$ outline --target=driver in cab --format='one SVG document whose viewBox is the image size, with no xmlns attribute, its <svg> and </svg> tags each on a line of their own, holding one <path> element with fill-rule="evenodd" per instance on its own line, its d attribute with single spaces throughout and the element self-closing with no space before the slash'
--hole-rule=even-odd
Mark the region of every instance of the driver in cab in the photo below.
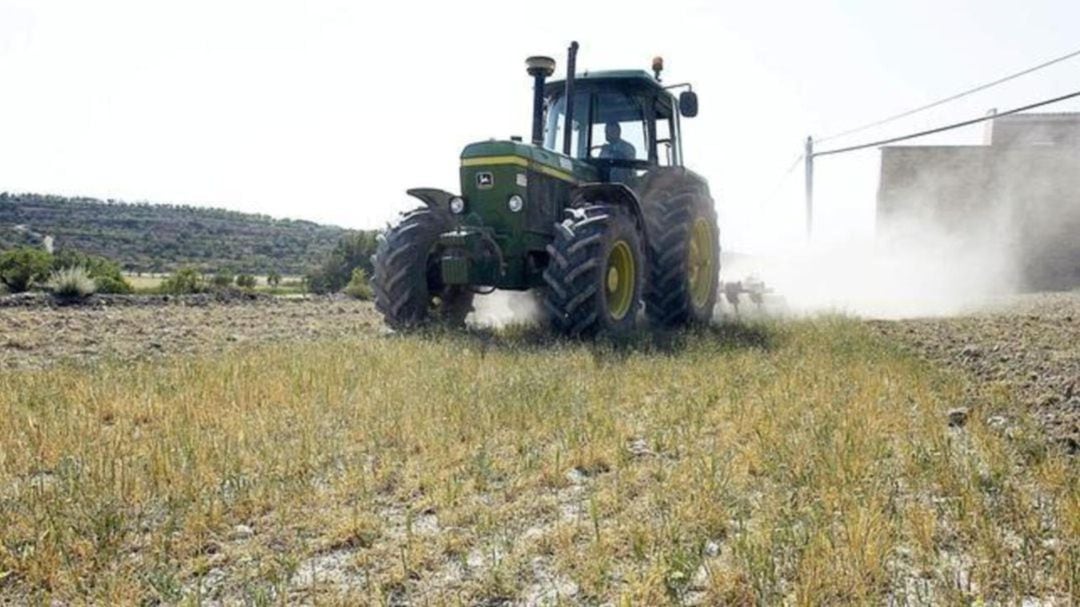
<svg viewBox="0 0 1080 607">
<path fill-rule="evenodd" d="M 633 145 L 621 139 L 621 126 L 616 122 L 608 122 L 605 126 L 605 135 L 606 143 L 601 147 L 599 158 L 611 160 L 634 160 L 636 156 L 636 151 Z M 610 180 L 614 182 L 627 183 L 634 177 L 632 169 L 621 167 L 615 167 L 610 170 Z"/>
<path fill-rule="evenodd" d="M 621 126 L 616 122 L 608 122 L 605 126 L 605 133 L 606 143 L 601 147 L 599 158 L 603 159 L 620 160 L 634 160 L 636 157 L 636 151 L 633 145 L 621 139 Z"/>
</svg>

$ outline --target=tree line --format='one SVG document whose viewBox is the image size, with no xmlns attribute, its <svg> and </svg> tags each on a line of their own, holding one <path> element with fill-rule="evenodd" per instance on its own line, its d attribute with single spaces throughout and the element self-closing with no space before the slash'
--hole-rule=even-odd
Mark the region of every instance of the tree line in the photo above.
<svg viewBox="0 0 1080 607">
<path fill-rule="evenodd" d="M 136 203 L 32 194 L 0 193 L 0 250 L 39 245 L 45 235 L 52 236 L 57 246 L 111 259 L 128 272 L 171 272 L 183 267 L 193 267 L 208 274 L 228 265 L 242 273 L 300 275 L 319 265 L 347 231 L 340 227 L 224 210 L 177 205 Z"/>
</svg>

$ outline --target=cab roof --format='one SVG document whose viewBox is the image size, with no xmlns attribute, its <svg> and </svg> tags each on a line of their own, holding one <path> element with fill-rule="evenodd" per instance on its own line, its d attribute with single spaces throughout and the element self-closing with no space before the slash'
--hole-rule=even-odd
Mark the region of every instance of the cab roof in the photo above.
<svg viewBox="0 0 1080 607">
<path fill-rule="evenodd" d="M 610 70 L 588 71 L 576 75 L 575 82 L 582 84 L 591 83 L 607 83 L 619 85 L 626 85 L 651 89 L 658 92 L 666 93 L 664 86 L 645 70 L 628 70 Z M 550 94 L 565 90 L 565 80 L 552 80 L 545 83 L 545 93 Z"/>
</svg>

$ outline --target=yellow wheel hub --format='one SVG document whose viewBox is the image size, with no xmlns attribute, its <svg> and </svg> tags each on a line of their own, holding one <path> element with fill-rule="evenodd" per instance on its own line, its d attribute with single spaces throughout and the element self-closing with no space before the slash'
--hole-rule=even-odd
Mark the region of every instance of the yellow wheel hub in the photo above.
<svg viewBox="0 0 1080 607">
<path fill-rule="evenodd" d="M 709 222 L 704 218 L 696 218 L 692 226 L 689 245 L 688 264 L 689 289 L 693 305 L 699 308 L 706 305 L 715 287 L 715 282 L 717 278 L 714 251 L 715 244 Z"/>
<path fill-rule="evenodd" d="M 632 306 L 636 283 L 636 262 L 629 244 L 625 241 L 621 240 L 616 242 L 608 256 L 605 277 L 606 300 L 609 312 L 614 319 L 620 320 L 626 316 Z"/>
</svg>

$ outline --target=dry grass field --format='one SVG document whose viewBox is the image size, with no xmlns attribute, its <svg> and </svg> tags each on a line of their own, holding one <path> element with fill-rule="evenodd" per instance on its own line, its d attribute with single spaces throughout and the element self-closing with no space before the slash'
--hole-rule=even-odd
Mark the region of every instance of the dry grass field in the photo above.
<svg viewBox="0 0 1080 607">
<path fill-rule="evenodd" d="M 1012 408 L 1011 392 L 926 363 L 854 319 L 824 319 L 734 324 L 619 344 L 562 342 L 530 329 L 386 336 L 374 330 L 266 343 L 242 341 L 220 350 L 144 359 L 102 358 L 0 372 L 0 604 L 339 604 L 343 605 L 714 604 L 1070 604 L 1080 589 L 1080 469 L 1023 411 L 1012 411 L 1008 428 L 990 422 L 992 413 Z M 948 410 L 961 406 L 969 413 L 950 422 Z"/>
</svg>

